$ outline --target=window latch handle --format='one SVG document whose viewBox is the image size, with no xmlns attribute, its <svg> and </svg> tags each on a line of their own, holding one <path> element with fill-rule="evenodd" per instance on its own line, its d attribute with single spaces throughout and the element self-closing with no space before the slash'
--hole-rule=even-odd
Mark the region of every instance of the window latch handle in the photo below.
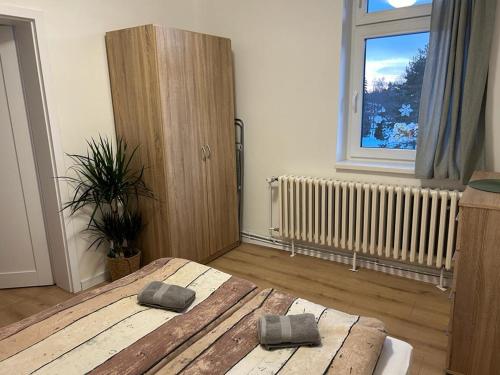
<svg viewBox="0 0 500 375">
<path fill-rule="evenodd" d="M 358 101 L 359 93 L 357 92 L 355 92 L 352 99 L 353 101 L 352 106 L 353 104 L 353 112 L 356 113 L 358 112 Z"/>
</svg>

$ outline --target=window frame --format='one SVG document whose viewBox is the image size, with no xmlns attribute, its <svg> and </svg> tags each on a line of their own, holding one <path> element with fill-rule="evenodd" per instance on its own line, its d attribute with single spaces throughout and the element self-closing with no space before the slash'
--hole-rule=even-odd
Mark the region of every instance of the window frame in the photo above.
<svg viewBox="0 0 500 375">
<path fill-rule="evenodd" d="M 430 17 L 432 4 L 416 5 L 409 7 L 391 10 L 367 13 L 368 0 L 358 0 L 353 4 L 352 15 L 350 46 L 350 53 L 347 60 L 349 68 L 349 84 L 346 89 L 348 101 L 347 108 L 348 112 L 347 119 L 346 160 L 351 161 L 358 161 L 391 163 L 414 163 L 416 150 L 376 148 L 361 148 L 361 141 L 363 102 L 363 88 L 365 61 L 365 39 L 399 35 L 430 31 Z"/>
<path fill-rule="evenodd" d="M 357 26 L 390 21 L 394 21 L 412 18 L 425 17 L 430 17 L 432 9 L 432 4 L 422 4 L 388 10 L 379 11 L 368 13 L 368 0 L 356 0 L 353 9 L 354 17 L 353 25 Z"/>
</svg>

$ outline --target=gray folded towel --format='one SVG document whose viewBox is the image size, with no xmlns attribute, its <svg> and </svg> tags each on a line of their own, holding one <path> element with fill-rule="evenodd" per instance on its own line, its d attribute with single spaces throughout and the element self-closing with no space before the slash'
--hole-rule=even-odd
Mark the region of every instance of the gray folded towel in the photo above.
<svg viewBox="0 0 500 375">
<path fill-rule="evenodd" d="M 258 336 L 260 344 L 269 350 L 274 349 L 302 346 L 313 346 L 321 344 L 321 339 L 314 314 L 307 313 L 303 314 L 282 316 L 274 315 L 263 315 L 258 321 Z"/>
<path fill-rule="evenodd" d="M 166 284 L 159 281 L 153 281 L 146 286 L 138 295 L 138 304 L 180 312 L 184 310 L 195 300 L 195 291 L 175 285 Z"/>
</svg>

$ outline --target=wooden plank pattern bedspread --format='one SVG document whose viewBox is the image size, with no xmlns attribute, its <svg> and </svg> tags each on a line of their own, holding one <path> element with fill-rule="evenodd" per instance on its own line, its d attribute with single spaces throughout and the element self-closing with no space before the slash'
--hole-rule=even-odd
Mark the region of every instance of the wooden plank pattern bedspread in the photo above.
<svg viewBox="0 0 500 375">
<path fill-rule="evenodd" d="M 351 315 L 332 309 L 271 289 L 265 289 L 218 326 L 167 363 L 160 363 L 150 372 L 164 375 L 171 374 L 298 374 L 353 374 L 364 375 L 373 373 L 386 336 L 383 325 L 379 320 Z M 316 315 L 323 345 L 317 347 L 304 347 L 267 351 L 258 344 L 256 333 L 256 324 L 258 317 L 264 313 L 279 314 L 297 314 L 306 312 Z"/>
<path fill-rule="evenodd" d="M 84 373 L 103 374 L 139 374 L 143 373 L 176 374 L 248 374 L 300 374 L 305 373 L 372 374 L 385 338 L 384 326 L 377 320 L 350 315 L 309 302 L 272 289 L 258 290 L 254 284 L 201 264 L 181 259 L 158 259 L 134 274 L 98 289 L 81 294 L 66 302 L 17 323 L 0 329 L 0 374 L 80 374 Z M 256 331 L 257 320 L 263 313 L 296 314 L 309 311 L 316 316 L 322 339 L 322 346 L 313 348 L 297 348 L 266 351 L 258 345 Z M 188 287 L 196 291 L 196 299 L 186 312 L 178 313 L 137 305 L 137 293 L 152 280 L 162 280 L 169 283 Z"/>
</svg>

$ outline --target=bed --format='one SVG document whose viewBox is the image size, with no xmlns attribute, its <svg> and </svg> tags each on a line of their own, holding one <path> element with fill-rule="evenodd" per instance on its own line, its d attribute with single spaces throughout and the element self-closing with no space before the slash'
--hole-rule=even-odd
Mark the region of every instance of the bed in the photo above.
<svg viewBox="0 0 500 375">
<path fill-rule="evenodd" d="M 310 302 L 273 289 L 260 289 L 250 282 L 198 263 L 178 258 L 169 258 L 155 261 L 137 272 L 106 286 L 80 294 L 65 302 L 21 321 L 0 329 L 0 374 L 25 373 L 48 374 L 136 374 L 145 373 L 168 374 L 276 374 L 328 373 L 343 374 L 405 374 L 409 371 L 412 349 L 407 343 L 386 336 L 382 323 L 375 319 L 351 315 Z M 258 345 L 255 327 L 258 318 L 263 312 L 281 314 L 309 312 L 316 315 L 322 338 L 322 346 L 313 348 L 305 347 L 266 351 Z M 137 293 L 152 280 L 163 280 L 170 283 L 188 287 L 196 291 L 196 299 L 186 312 L 178 313 L 137 305 Z"/>
</svg>

